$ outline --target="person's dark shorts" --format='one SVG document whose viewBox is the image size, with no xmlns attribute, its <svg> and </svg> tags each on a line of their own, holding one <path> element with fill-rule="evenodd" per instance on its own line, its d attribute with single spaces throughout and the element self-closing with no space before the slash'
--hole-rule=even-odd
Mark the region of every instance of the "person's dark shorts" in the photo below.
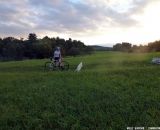
<svg viewBox="0 0 160 130">
<path fill-rule="evenodd" d="M 56 61 L 59 61 L 60 58 L 58 57 L 54 57 L 55 62 Z"/>
</svg>

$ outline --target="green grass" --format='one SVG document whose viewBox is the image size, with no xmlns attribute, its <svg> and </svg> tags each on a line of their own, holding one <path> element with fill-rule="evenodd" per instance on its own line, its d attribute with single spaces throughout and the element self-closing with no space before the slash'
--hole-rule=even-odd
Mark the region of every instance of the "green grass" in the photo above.
<svg viewBox="0 0 160 130">
<path fill-rule="evenodd" d="M 152 58 L 160 56 L 160 53 L 148 53 L 140 54 L 112 52 L 98 52 L 94 54 L 86 56 L 72 57 L 65 58 L 65 60 L 69 62 L 71 66 L 70 70 L 65 72 L 57 71 L 49 72 L 45 72 L 43 66 L 46 60 L 32 60 L 5 62 L 0 62 L 0 130 L 52 130 L 50 129 L 59 130 L 125 130 L 127 126 L 142 126 L 146 127 L 155 126 L 160 126 L 160 82 L 160 66 L 151 64 L 150 62 Z M 74 72 L 75 67 L 81 60 L 85 66 L 80 73 Z"/>
</svg>

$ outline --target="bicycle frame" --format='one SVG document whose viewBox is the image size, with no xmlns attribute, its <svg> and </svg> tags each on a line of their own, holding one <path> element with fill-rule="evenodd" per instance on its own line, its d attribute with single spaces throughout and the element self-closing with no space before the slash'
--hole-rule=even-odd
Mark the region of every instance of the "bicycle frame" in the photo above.
<svg viewBox="0 0 160 130">
<path fill-rule="evenodd" d="M 61 60 L 63 59 L 57 60 L 52 59 L 54 58 L 50 58 L 50 63 L 49 61 L 45 63 L 45 69 L 49 67 L 49 69 L 50 69 L 57 70 L 55 69 L 68 70 L 69 68 L 69 63 L 65 61 Z"/>
</svg>

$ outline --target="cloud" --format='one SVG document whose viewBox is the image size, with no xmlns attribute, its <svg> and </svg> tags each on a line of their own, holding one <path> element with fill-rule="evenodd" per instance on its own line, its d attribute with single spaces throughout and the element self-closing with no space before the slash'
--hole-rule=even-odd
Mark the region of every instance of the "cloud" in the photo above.
<svg viewBox="0 0 160 130">
<path fill-rule="evenodd" d="M 84 36 L 88 31 L 95 31 L 101 28 L 108 28 L 113 27 L 122 28 L 128 28 L 134 26 L 138 24 L 136 20 L 132 18 L 132 15 L 139 12 L 142 12 L 144 7 L 148 4 L 150 0 L 127 0 L 122 0 L 122 4 L 117 0 L 44 0 L 25 0 L 21 1 L 17 0 L 9 1 L 11 0 L 0 0 L 0 34 L 3 35 L 11 34 L 9 35 L 25 34 L 31 32 L 45 32 L 49 31 L 50 32 L 64 33 L 68 32 L 75 35 L 82 34 L 83 32 Z"/>
</svg>

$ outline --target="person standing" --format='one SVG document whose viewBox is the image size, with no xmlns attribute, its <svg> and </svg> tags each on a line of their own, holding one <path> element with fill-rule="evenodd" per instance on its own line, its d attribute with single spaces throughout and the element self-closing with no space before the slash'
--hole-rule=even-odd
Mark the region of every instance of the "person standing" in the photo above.
<svg viewBox="0 0 160 130">
<path fill-rule="evenodd" d="M 58 63 L 59 66 L 61 62 L 61 52 L 60 47 L 56 47 L 56 48 L 53 55 L 54 55 L 54 62 Z"/>
</svg>

